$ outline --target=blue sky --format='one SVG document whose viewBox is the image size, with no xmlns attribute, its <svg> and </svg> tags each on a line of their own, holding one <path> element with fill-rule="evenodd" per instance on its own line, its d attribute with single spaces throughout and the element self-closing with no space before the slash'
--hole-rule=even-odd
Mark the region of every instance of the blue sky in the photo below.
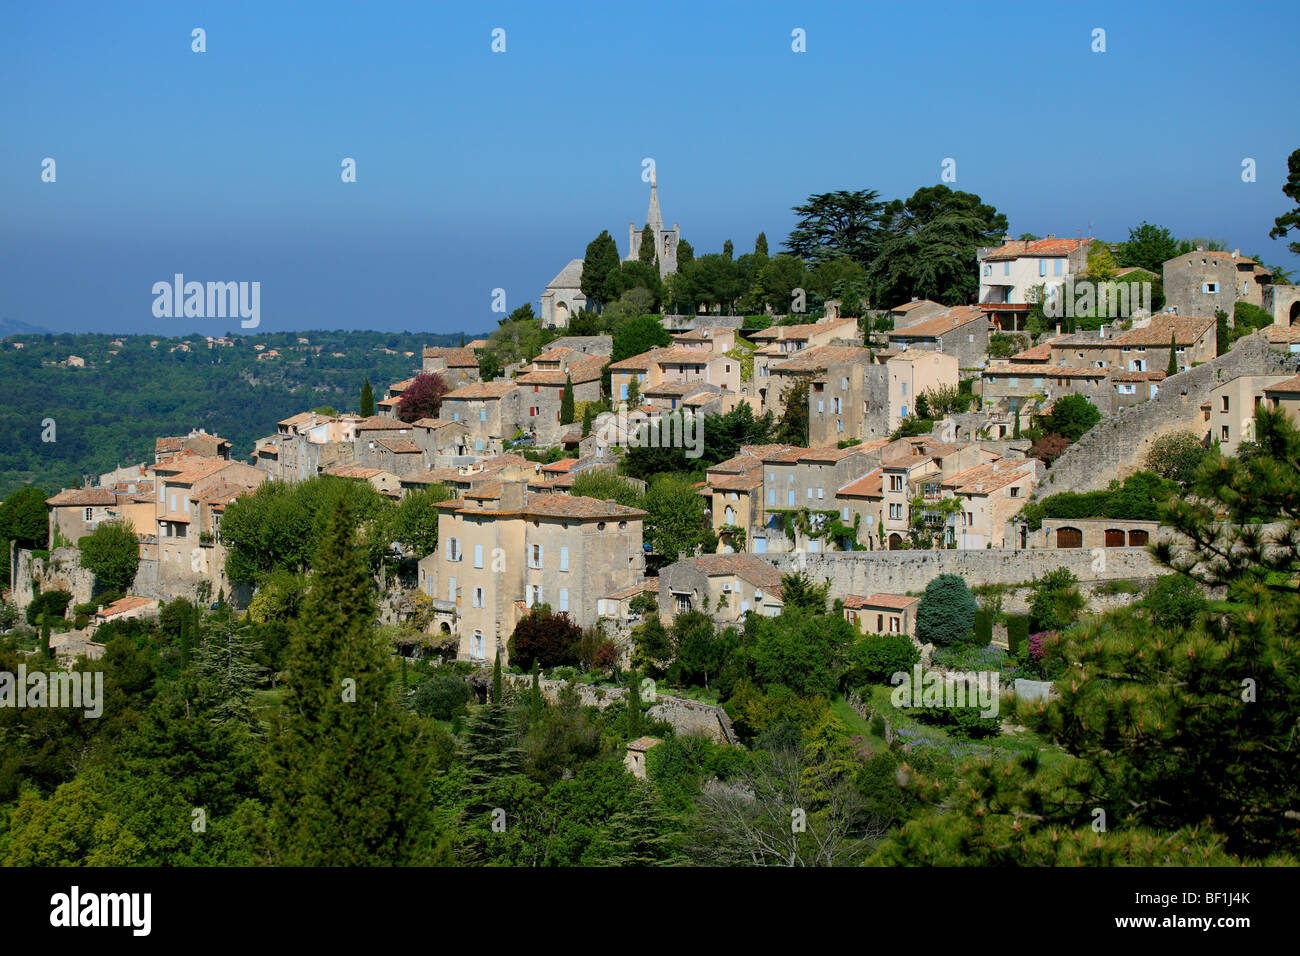
<svg viewBox="0 0 1300 956">
<path fill-rule="evenodd" d="M 1009 216 L 1011 231 L 1121 239 L 1144 218 L 1180 235 L 1214 237 L 1292 269 L 1300 263 L 1266 232 L 1289 204 L 1281 192 L 1288 154 L 1300 145 L 1300 87 L 1294 76 L 1295 5 L 1261 2 L 1244 21 L 1212 3 L 1067 5 L 1036 3 L 695 3 L 74 3 L 7 5 L 0 24 L 0 316 L 62 331 L 221 333 L 238 325 L 223 319 L 156 320 L 151 286 L 180 272 L 197 281 L 261 281 L 262 331 L 346 327 L 441 332 L 494 328 L 492 289 L 505 288 L 509 307 L 537 300 L 545 283 L 603 228 L 626 250 L 628 221 L 643 221 L 648 195 L 640 161 L 655 158 L 663 213 L 702 254 L 733 238 L 740 253 L 764 230 L 774 250 L 793 224 L 790 207 L 815 191 L 873 188 L 889 199 L 938 181 L 943 158 L 957 160 L 957 188 L 975 192 Z M 357 160 L 357 183 L 339 181 L 343 157 Z M 206 29 L 207 53 L 191 52 L 192 28 Z M 57 182 L 40 182 L 44 157 L 57 161 Z M 1244 157 L 1257 160 L 1257 182 L 1240 181 Z M 806 30 L 807 53 L 791 52 L 792 29 Z M 506 53 L 491 52 L 491 30 L 506 30 Z M 1095 27 L 1106 29 L 1106 53 L 1090 50 Z"/>
</svg>

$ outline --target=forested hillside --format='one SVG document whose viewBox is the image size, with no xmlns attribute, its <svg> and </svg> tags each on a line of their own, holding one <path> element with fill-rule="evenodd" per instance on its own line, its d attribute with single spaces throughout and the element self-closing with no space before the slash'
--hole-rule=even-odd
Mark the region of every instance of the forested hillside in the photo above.
<svg viewBox="0 0 1300 956">
<path fill-rule="evenodd" d="M 16 335 L 0 341 L 0 498 L 29 482 L 50 490 L 80 484 L 83 474 L 97 474 L 129 462 L 152 461 L 155 437 L 184 433 L 200 427 L 233 441 L 232 456 L 246 461 L 255 439 L 274 431 L 277 420 L 313 407 L 332 406 L 341 412 L 357 410 L 363 377 L 368 376 L 378 395 L 390 383 L 410 377 L 419 366 L 424 345 L 461 345 L 462 334 L 308 331 L 230 337 L 231 345 L 210 347 L 202 335 L 173 338 L 88 334 Z M 71 355 L 84 360 L 84 368 L 66 364 Z M 41 439 L 51 434 L 44 421 L 52 418 L 54 442 Z M 277 357 L 257 358 L 275 349 Z"/>
</svg>

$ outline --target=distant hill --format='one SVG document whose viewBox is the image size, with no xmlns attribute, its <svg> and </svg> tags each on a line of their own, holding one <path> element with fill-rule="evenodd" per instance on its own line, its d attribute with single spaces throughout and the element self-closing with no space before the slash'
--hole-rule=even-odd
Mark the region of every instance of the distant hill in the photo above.
<svg viewBox="0 0 1300 956">
<path fill-rule="evenodd" d="M 233 441 L 232 456 L 247 462 L 255 440 L 275 432 L 278 420 L 314 407 L 331 406 L 339 412 L 358 412 L 360 388 L 367 375 L 378 399 L 390 383 L 406 379 L 419 370 L 423 346 L 460 345 L 463 336 L 381 332 L 304 331 L 233 337 L 233 345 L 209 345 L 203 336 L 165 337 L 59 333 L 25 333 L 0 343 L 0 498 L 25 484 L 36 484 L 50 492 L 80 484 L 83 475 L 104 473 L 122 464 L 153 460 L 155 437 L 182 434 L 199 427 Z M 42 442 L 44 420 L 55 420 L 55 442 Z M 84 360 L 84 367 L 64 365 L 71 354 Z M 464 342 L 480 336 L 466 332 Z"/>
<path fill-rule="evenodd" d="M 29 324 L 18 320 L 0 317 L 0 338 L 12 335 L 37 334 L 50 334 L 47 329 Z"/>
</svg>

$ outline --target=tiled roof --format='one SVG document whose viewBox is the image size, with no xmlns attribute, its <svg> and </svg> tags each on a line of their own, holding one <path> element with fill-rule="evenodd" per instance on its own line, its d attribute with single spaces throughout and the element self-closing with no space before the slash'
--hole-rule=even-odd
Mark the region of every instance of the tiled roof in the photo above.
<svg viewBox="0 0 1300 956">
<path fill-rule="evenodd" d="M 528 500 L 524 510 L 526 514 L 547 517 L 568 517 L 582 519 L 642 518 L 647 512 L 612 502 L 602 501 L 594 498 L 565 495 L 543 495 Z"/>
<path fill-rule="evenodd" d="M 551 463 L 542 465 L 541 471 L 546 472 L 562 473 L 567 472 L 577 463 L 577 459 L 569 458 L 565 458 Z"/>
<path fill-rule="evenodd" d="M 1187 256 L 1220 259 L 1246 264 L 1256 264 L 1256 260 L 1248 256 L 1234 255 L 1230 252 L 1221 250 L 1193 250 L 1183 255 Z"/>
<path fill-rule="evenodd" d="M 471 383 L 462 386 L 444 396 L 443 401 L 486 399 L 498 399 L 504 396 L 517 387 L 512 381 L 495 381 L 484 383 Z"/>
<path fill-rule="evenodd" d="M 604 595 L 605 599 L 621 600 L 633 597 L 642 593 L 659 593 L 659 578 L 648 578 L 643 581 L 621 590 Z"/>
<path fill-rule="evenodd" d="M 389 438 L 381 438 L 376 441 L 385 448 L 396 454 L 400 454 L 421 453 L 421 447 L 409 439 Z"/>
<path fill-rule="evenodd" d="M 425 417 L 412 422 L 411 425 L 435 430 L 454 425 L 465 427 L 464 423 L 458 422 L 448 419 L 433 418 Z"/>
<path fill-rule="evenodd" d="M 1190 346 L 1200 339 L 1215 323 L 1214 317 L 1156 315 L 1146 327 L 1133 329 L 1118 336 L 1113 342 L 1120 347 L 1168 347 L 1172 338 L 1177 345 Z"/>
<path fill-rule="evenodd" d="M 444 360 L 444 364 L 449 368 L 458 367 L 479 367 L 479 361 L 473 350 L 469 348 L 445 347 L 424 347 L 422 354 L 422 358 L 440 358 Z"/>
<path fill-rule="evenodd" d="M 805 371 L 823 371 L 831 364 L 846 362 L 870 360 L 870 350 L 855 346 L 819 346 L 802 350 L 789 359 L 773 364 L 769 369 L 774 373 L 797 373 Z"/>
<path fill-rule="evenodd" d="M 1300 375 L 1296 377 L 1267 387 L 1263 390 L 1266 392 L 1276 392 L 1292 394 L 1300 393 Z"/>
<path fill-rule="evenodd" d="M 1130 382 L 1161 381 L 1166 377 L 1166 373 L 1162 371 L 1136 371 L 1117 368 L 1111 370 L 1108 377 L 1114 382 Z"/>
<path fill-rule="evenodd" d="M 106 606 L 101 610 L 96 615 L 105 618 L 144 607 L 157 604 L 156 600 L 140 596 L 128 595 Z"/>
<path fill-rule="evenodd" d="M 715 491 L 753 491 L 761 487 L 763 483 L 761 464 L 751 472 L 743 474 L 719 475 L 715 477 L 710 477 L 707 483 L 709 487 Z"/>
<path fill-rule="evenodd" d="M 990 365 L 983 370 L 983 377 L 994 376 L 1064 378 L 1105 378 L 1109 374 L 1106 368 L 1022 363 L 1020 364 L 1008 364 Z"/>
<path fill-rule="evenodd" d="M 849 594 L 844 600 L 844 607 L 852 609 L 871 608 L 887 608 L 893 610 L 904 610 L 920 601 L 919 597 L 881 593 L 877 593 L 866 597 Z"/>
<path fill-rule="evenodd" d="M 372 416 L 357 421 L 354 427 L 356 431 L 377 430 L 395 430 L 408 428 L 408 424 L 396 418 L 381 416 Z"/>
<path fill-rule="evenodd" d="M 199 459 L 192 462 L 187 462 L 184 469 L 174 474 L 167 475 L 165 479 L 168 483 L 191 484 L 232 465 L 231 461 L 224 459 Z"/>
<path fill-rule="evenodd" d="M 1009 260 L 1025 256 L 1039 256 L 1043 257 L 1064 256 L 1093 240 L 1089 239 L 1043 239 L 1030 241 L 1014 240 L 1004 244 L 991 252 L 985 257 L 985 261 Z"/>
<path fill-rule="evenodd" d="M 364 467 L 356 465 L 344 465 L 326 471 L 325 474 L 337 477 L 359 479 L 367 479 L 372 478 L 382 473 L 381 469 Z"/>
<path fill-rule="evenodd" d="M 1272 325 L 1265 329 L 1266 337 L 1270 344 L 1283 344 L 1300 342 L 1300 326 L 1290 326 Z"/>
<path fill-rule="evenodd" d="M 824 322 L 781 326 L 772 326 L 754 333 L 751 338 L 761 341 L 770 340 L 777 341 L 787 339 L 802 339 L 851 325 L 856 327 L 858 320 L 851 318 L 843 318 Z"/>
<path fill-rule="evenodd" d="M 959 306 L 906 327 L 890 332 L 889 339 L 899 338 L 934 337 L 977 321 L 987 323 L 988 319 L 984 311 L 974 306 Z"/>
<path fill-rule="evenodd" d="M 910 301 L 894 307 L 890 311 L 894 313 L 906 313 L 923 306 L 937 306 L 942 307 L 942 304 L 926 299 Z"/>
<path fill-rule="evenodd" d="M 52 506 L 104 506 L 116 504 L 116 496 L 111 489 L 101 488 L 90 488 L 88 489 L 67 489 L 46 500 L 46 504 Z"/>
<path fill-rule="evenodd" d="M 883 468 L 877 468 L 867 474 L 850 482 L 838 489 L 837 496 L 883 498 L 882 486 Z"/>
<path fill-rule="evenodd" d="M 765 591 L 781 597 L 781 573 L 770 563 L 756 556 L 745 554 L 714 554 L 700 556 L 692 559 L 703 573 L 710 577 L 733 575 Z"/>
<path fill-rule="evenodd" d="M 941 482 L 943 487 L 951 487 L 958 494 L 987 494 L 1032 474 L 1032 469 L 1017 468 L 1007 461 L 999 461 L 974 467 L 958 473 L 951 478 Z"/>
</svg>

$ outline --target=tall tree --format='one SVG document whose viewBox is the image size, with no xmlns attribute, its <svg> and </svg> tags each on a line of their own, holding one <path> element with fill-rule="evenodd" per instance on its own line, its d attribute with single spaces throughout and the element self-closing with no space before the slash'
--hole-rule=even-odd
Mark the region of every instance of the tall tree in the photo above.
<svg viewBox="0 0 1300 956">
<path fill-rule="evenodd" d="M 1286 197 L 1296 203 L 1295 208 L 1277 217 L 1273 227 L 1269 233 L 1270 238 L 1284 238 L 1290 231 L 1300 229 L 1300 148 L 1291 153 L 1288 159 L 1288 177 L 1281 190 Z M 1291 241 L 1288 245 L 1289 252 L 1300 256 L 1300 241 Z"/>
<path fill-rule="evenodd" d="M 274 860 L 281 865 L 421 865 L 433 862 L 437 826 L 431 814 L 428 740 L 419 734 L 412 715 L 397 703 L 390 649 L 374 626 L 375 608 L 365 564 L 355 544 L 355 518 L 342 503 L 331 516 L 315 560 L 310 590 L 294 625 L 289 649 L 287 690 L 272 727 L 263 784 L 271 797 L 269 828 Z"/>
<path fill-rule="evenodd" d="M 1215 313 L 1216 333 L 1215 337 L 1216 349 L 1216 357 L 1226 354 L 1230 350 L 1231 340 L 1227 312 L 1220 308 L 1216 308 Z"/>
<path fill-rule="evenodd" d="M 92 572 L 105 589 L 122 593 L 127 592 L 133 584 L 139 565 L 139 542 L 129 521 L 114 520 L 101 523 L 91 534 L 80 539 L 78 543 L 83 567 Z"/>
<path fill-rule="evenodd" d="M 764 232 L 760 232 L 757 237 L 755 243 L 754 255 L 764 259 L 769 258 L 768 243 Z"/>
<path fill-rule="evenodd" d="M 1128 240 L 1120 245 L 1118 256 L 1118 264 L 1123 267 L 1138 267 L 1146 269 L 1157 275 L 1161 275 L 1164 262 L 1178 256 L 1178 243 L 1168 229 L 1148 223 L 1144 220 L 1139 226 L 1130 229 Z"/>
<path fill-rule="evenodd" d="M 785 246 L 791 253 L 812 264 L 841 255 L 847 256 L 865 267 L 870 265 L 881 251 L 882 240 L 881 219 L 886 207 L 875 190 L 839 191 L 810 195 L 806 202 L 791 208 L 799 217 L 795 228 L 786 239 Z"/>
<path fill-rule="evenodd" d="M 372 385 L 369 381 L 368 376 L 364 379 L 360 394 L 360 415 L 364 418 L 374 417 L 376 409 Z"/>
<path fill-rule="evenodd" d="M 652 227 L 647 223 L 642 229 L 638 250 L 638 258 L 640 262 L 652 264 L 657 260 L 657 254 L 655 236 Z"/>
<path fill-rule="evenodd" d="M 606 229 L 602 231 L 599 236 L 590 242 L 586 249 L 580 286 L 583 293 L 599 312 L 605 303 L 613 298 L 609 289 L 609 278 L 611 273 L 619 269 L 620 260 L 616 244 Z"/>
<path fill-rule="evenodd" d="M 572 424 L 575 420 L 575 404 L 573 384 L 570 376 L 566 375 L 565 383 L 562 390 L 560 412 L 560 424 L 565 425 Z"/>
<path fill-rule="evenodd" d="M 1171 339 L 1168 364 L 1166 371 L 1167 376 L 1176 375 L 1179 369 L 1176 352 L 1176 336 L 1171 331 Z"/>
<path fill-rule="evenodd" d="M 724 240 L 724 243 L 722 253 L 723 257 L 729 260 L 733 259 L 734 249 L 733 243 L 731 239 Z"/>
<path fill-rule="evenodd" d="M 802 374 L 793 376 L 790 382 L 785 388 L 781 398 L 785 408 L 778 429 L 778 440 L 785 443 L 802 447 L 807 445 L 809 430 L 809 411 L 808 406 L 811 375 Z"/>
</svg>

